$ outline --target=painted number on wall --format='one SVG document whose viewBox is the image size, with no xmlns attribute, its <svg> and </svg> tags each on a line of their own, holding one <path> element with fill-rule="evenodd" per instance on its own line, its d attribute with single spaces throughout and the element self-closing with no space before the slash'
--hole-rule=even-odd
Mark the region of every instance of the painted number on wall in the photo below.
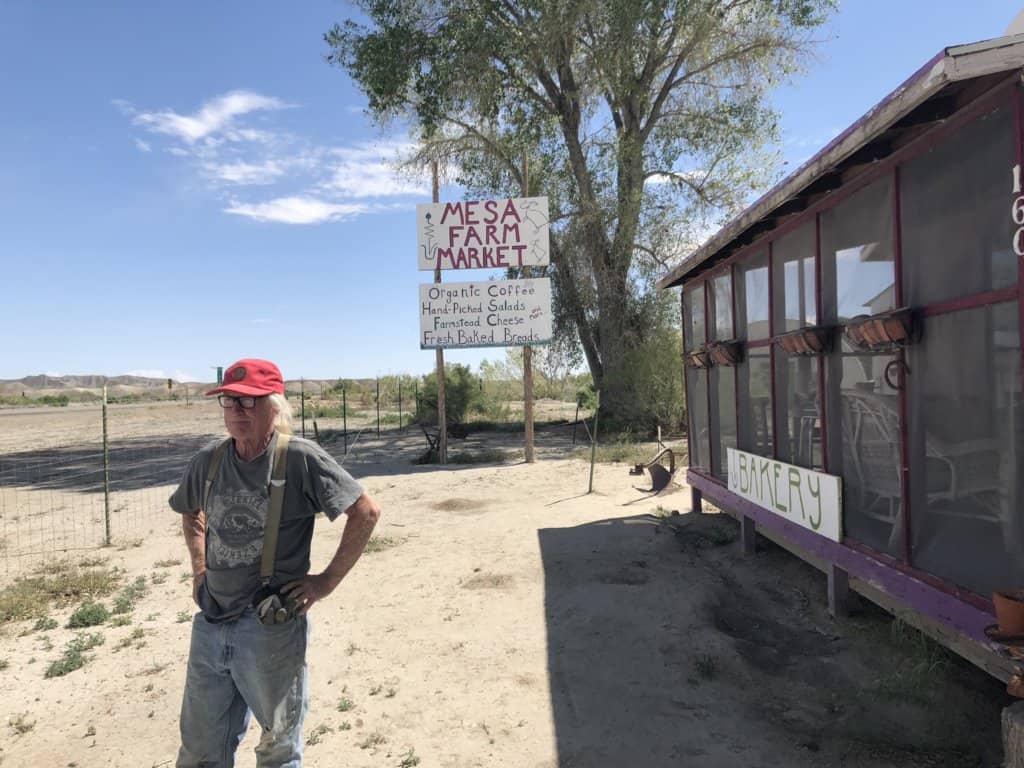
<svg viewBox="0 0 1024 768">
<path fill-rule="evenodd" d="M 1019 256 L 1024 256 L 1024 195 L 1021 194 L 1021 165 L 1014 165 L 1012 170 L 1013 184 L 1013 194 L 1016 196 L 1011 207 L 1011 219 L 1017 227 L 1013 237 L 1013 248 L 1015 253 Z"/>
</svg>

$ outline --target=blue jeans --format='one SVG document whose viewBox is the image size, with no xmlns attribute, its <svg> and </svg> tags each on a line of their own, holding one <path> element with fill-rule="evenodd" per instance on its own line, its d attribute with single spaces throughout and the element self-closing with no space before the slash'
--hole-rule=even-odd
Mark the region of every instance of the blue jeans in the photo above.
<svg viewBox="0 0 1024 768">
<path fill-rule="evenodd" d="M 262 736 L 256 750 L 258 768 L 300 768 L 302 759 L 301 725 L 307 708 L 307 673 L 305 657 L 309 631 L 307 617 L 300 617 L 280 625 L 261 625 L 251 607 L 235 620 L 212 624 L 199 613 L 194 617 L 187 675 L 180 719 L 181 745 L 176 764 L 178 768 L 233 768 L 235 752 L 246 731 L 251 711 L 262 728 Z"/>
</svg>

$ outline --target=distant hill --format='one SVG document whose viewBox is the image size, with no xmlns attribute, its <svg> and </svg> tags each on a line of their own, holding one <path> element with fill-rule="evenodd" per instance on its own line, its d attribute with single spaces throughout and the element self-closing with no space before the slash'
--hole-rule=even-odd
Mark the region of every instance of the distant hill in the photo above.
<svg viewBox="0 0 1024 768">
<path fill-rule="evenodd" d="M 23 396 L 32 399 L 48 396 L 66 395 L 70 400 L 92 400 L 101 396 L 103 385 L 107 386 L 108 396 L 112 398 L 133 397 L 144 399 L 162 399 L 171 395 L 184 396 L 186 388 L 192 394 L 204 392 L 214 387 L 215 382 L 173 382 L 169 393 L 166 378 L 154 378 L 126 375 L 107 377 L 99 375 L 82 375 L 52 376 L 41 374 L 10 380 L 0 379 L 0 397 L 17 398 Z M 318 395 L 336 384 L 337 379 L 323 380 L 308 380 L 304 382 L 305 391 L 310 395 Z M 289 395 L 298 394 L 304 383 L 296 378 L 285 382 L 286 390 Z M 375 379 L 351 379 L 354 383 L 364 388 L 374 388 Z"/>
</svg>

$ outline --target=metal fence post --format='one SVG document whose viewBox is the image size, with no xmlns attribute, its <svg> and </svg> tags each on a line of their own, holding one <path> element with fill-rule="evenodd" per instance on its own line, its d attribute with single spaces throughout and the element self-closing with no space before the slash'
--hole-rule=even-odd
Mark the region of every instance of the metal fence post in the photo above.
<svg viewBox="0 0 1024 768">
<path fill-rule="evenodd" d="M 109 455 L 107 409 L 107 386 L 104 384 L 102 400 L 102 427 L 103 449 L 103 478 L 104 500 L 104 546 L 109 546 L 111 542 L 109 483 Z"/>
<path fill-rule="evenodd" d="M 598 429 L 598 416 L 600 404 L 600 390 L 596 390 L 596 400 L 594 418 L 594 429 L 592 437 L 592 450 L 591 455 L 590 478 L 589 482 L 588 493 L 591 493 L 593 489 L 594 466 L 596 457 L 596 453 Z"/>
<path fill-rule="evenodd" d="M 377 426 L 377 437 L 380 438 L 380 379 L 381 378 L 377 377 L 376 382 L 376 404 Z"/>
<path fill-rule="evenodd" d="M 347 456 L 348 449 L 347 446 L 347 401 L 346 390 L 343 386 L 342 391 L 342 408 L 343 426 L 344 448 L 344 455 Z"/>
<path fill-rule="evenodd" d="M 399 432 L 401 433 L 403 430 L 402 405 L 402 386 L 401 375 L 398 380 L 398 399 L 399 421 Z"/>
<path fill-rule="evenodd" d="M 305 401 L 304 382 L 304 378 L 300 378 L 300 388 L 301 410 L 301 426 L 302 436 L 304 439 L 306 435 L 305 420 Z"/>
</svg>

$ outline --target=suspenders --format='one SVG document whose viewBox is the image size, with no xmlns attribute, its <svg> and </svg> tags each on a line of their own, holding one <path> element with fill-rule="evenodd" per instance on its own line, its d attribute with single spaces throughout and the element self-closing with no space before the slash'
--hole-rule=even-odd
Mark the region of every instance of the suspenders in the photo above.
<svg viewBox="0 0 1024 768">
<path fill-rule="evenodd" d="M 269 508 L 265 524 L 260 573 L 262 583 L 267 586 L 273 577 L 278 535 L 284 498 L 286 467 L 286 456 L 290 435 L 278 431 L 270 484 Z M 206 512 L 211 489 L 220 465 L 231 438 L 227 438 L 217 446 L 212 456 L 204 488 L 203 511 Z"/>
</svg>

